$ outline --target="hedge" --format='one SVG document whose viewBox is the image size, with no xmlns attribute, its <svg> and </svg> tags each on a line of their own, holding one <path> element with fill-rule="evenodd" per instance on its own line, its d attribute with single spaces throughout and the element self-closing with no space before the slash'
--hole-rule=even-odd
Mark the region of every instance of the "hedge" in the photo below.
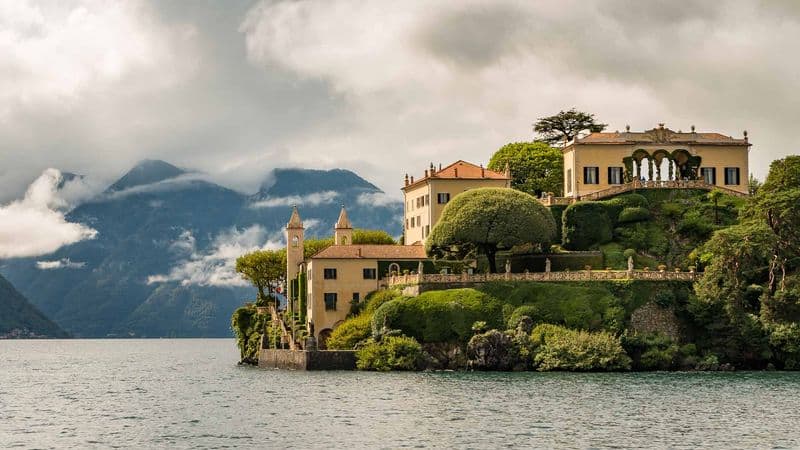
<svg viewBox="0 0 800 450">
<path fill-rule="evenodd" d="M 650 219 L 650 212 L 647 208 L 639 207 L 626 207 L 621 212 L 618 217 L 618 223 L 628 223 L 644 221 Z"/>
<path fill-rule="evenodd" d="M 605 205 L 601 202 L 578 202 L 568 206 L 563 215 L 562 235 L 562 245 L 569 250 L 587 250 L 594 246 L 608 242 L 612 239 L 612 222 L 607 213 Z"/>
</svg>

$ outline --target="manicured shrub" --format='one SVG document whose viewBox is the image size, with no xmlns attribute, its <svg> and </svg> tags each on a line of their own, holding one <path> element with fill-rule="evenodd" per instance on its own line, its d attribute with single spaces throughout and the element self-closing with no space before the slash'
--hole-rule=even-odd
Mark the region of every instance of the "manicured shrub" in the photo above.
<svg viewBox="0 0 800 450">
<path fill-rule="evenodd" d="M 374 291 L 366 296 L 365 301 L 364 313 L 372 314 L 383 304 L 403 296 L 400 291 L 395 289 L 386 289 L 384 290 Z"/>
<path fill-rule="evenodd" d="M 415 370 L 420 368 L 423 354 L 421 345 L 412 337 L 402 336 L 386 336 L 379 341 L 369 340 L 361 349 L 356 352 L 356 358 L 357 368 L 361 370 L 389 371 L 392 370 Z"/>
<path fill-rule="evenodd" d="M 592 332 L 572 330 L 559 326 L 544 324 L 536 327 L 531 334 L 531 339 L 534 350 L 534 364 L 539 371 L 563 370 L 568 371 L 607 371 L 626 370 L 630 369 L 631 361 L 622 347 L 619 338 L 608 332 Z"/>
<path fill-rule="evenodd" d="M 402 298 L 385 303 L 375 311 L 372 322 L 373 332 L 377 334 L 383 329 L 397 329 L 423 343 L 446 342 L 467 342 L 473 334 L 472 327 L 476 321 L 485 321 L 488 328 L 500 328 L 504 323 L 502 319 L 502 302 L 474 289 L 453 289 L 451 290 L 426 292 L 416 297 Z"/>
<path fill-rule="evenodd" d="M 367 340 L 372 334 L 372 317 L 368 314 L 363 314 L 348 319 L 336 328 L 333 331 L 327 342 L 328 349 L 348 350 L 352 350 L 358 343 Z"/>
<path fill-rule="evenodd" d="M 580 202 L 570 205 L 563 213 L 562 241 L 563 245 L 567 250 L 587 250 L 600 244 L 606 243 L 612 239 L 612 222 L 607 213 L 606 208 L 601 202 Z"/>
<path fill-rule="evenodd" d="M 543 322 L 547 320 L 543 315 L 538 306 L 532 304 L 528 305 L 523 305 L 515 309 L 508 320 L 507 325 L 508 329 L 515 329 L 523 317 L 528 317 L 536 324 Z"/>
<path fill-rule="evenodd" d="M 639 222 L 647 220 L 650 218 L 650 212 L 648 209 L 640 207 L 627 207 L 619 214 L 618 223 L 628 223 Z"/>
</svg>

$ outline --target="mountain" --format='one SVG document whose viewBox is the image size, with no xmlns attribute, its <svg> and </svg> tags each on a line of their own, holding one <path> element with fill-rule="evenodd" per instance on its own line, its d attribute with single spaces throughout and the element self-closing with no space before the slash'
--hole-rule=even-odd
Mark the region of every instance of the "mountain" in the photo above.
<svg viewBox="0 0 800 450">
<path fill-rule="evenodd" d="M 190 172 L 161 161 L 146 161 L 137 165 L 101 194 L 68 212 L 67 220 L 88 225 L 99 232 L 96 238 L 64 247 L 47 257 L 7 260 L 0 269 L 34 304 L 71 334 L 78 337 L 130 336 L 144 337 L 207 337 L 230 336 L 229 320 L 233 310 L 246 300 L 254 298 L 254 290 L 242 284 L 230 268 L 231 255 L 271 241 L 280 243 L 293 203 L 299 206 L 310 237 L 331 235 L 342 203 L 346 205 L 352 221 L 356 227 L 384 229 L 394 235 L 400 235 L 402 203 L 388 200 L 379 189 L 353 172 L 342 170 L 279 169 L 275 171 L 255 194 L 241 193 L 192 176 Z"/>
<path fill-rule="evenodd" d="M 17 337 L 23 338 L 32 337 L 50 337 L 55 338 L 68 337 L 64 331 L 46 317 L 35 307 L 4 278 L 0 275 L 0 338 Z"/>
<path fill-rule="evenodd" d="M 121 178 L 109 187 L 108 191 L 120 191 L 134 187 L 147 185 L 175 178 L 179 176 L 188 173 L 187 172 L 168 163 L 158 160 L 143 160 L 128 172 Z"/>
</svg>

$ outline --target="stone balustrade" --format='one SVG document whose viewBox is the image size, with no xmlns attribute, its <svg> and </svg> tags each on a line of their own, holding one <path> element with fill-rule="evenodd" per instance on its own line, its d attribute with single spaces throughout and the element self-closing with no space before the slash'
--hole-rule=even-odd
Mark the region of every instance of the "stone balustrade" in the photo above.
<svg viewBox="0 0 800 450">
<path fill-rule="evenodd" d="M 599 200 L 639 189 L 697 189 L 710 191 L 714 189 L 717 189 L 728 195 L 739 197 L 746 197 L 749 195 L 723 186 L 718 186 L 706 183 L 704 180 L 685 180 L 645 181 L 634 180 L 628 183 L 613 186 L 609 188 L 581 196 L 579 201 L 594 200 Z M 547 196 L 539 199 L 541 203 L 546 206 L 559 205 L 567 205 L 573 203 L 577 199 L 570 197 L 559 197 Z"/>
<path fill-rule="evenodd" d="M 569 282 L 620 280 L 682 281 L 695 281 L 701 274 L 694 272 L 655 271 L 635 270 L 631 271 L 619 270 L 585 270 L 581 271 L 507 273 L 483 274 L 413 274 L 392 276 L 387 279 L 387 285 L 391 287 L 424 284 L 447 284 L 470 283 L 481 283 L 499 281 Z"/>
</svg>

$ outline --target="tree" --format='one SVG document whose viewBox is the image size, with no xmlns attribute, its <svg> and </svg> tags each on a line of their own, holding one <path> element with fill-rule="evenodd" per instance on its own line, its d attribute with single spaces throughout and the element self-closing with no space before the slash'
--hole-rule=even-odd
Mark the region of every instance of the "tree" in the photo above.
<svg viewBox="0 0 800 450">
<path fill-rule="evenodd" d="M 503 172 L 508 164 L 510 168 L 512 176 L 511 187 L 538 197 L 543 192 L 553 192 L 558 196 L 562 196 L 563 178 L 563 156 L 560 150 L 551 147 L 543 142 L 520 142 L 506 144 L 494 153 L 487 167 L 493 171 Z"/>
<path fill-rule="evenodd" d="M 352 238 L 353 244 L 391 245 L 396 244 L 396 242 L 393 237 L 386 232 L 382 230 L 354 229 Z"/>
<path fill-rule="evenodd" d="M 751 173 L 749 177 L 748 187 L 748 191 L 751 196 L 753 196 L 757 194 L 759 190 L 762 185 L 762 183 Z"/>
<path fill-rule="evenodd" d="M 719 225 L 719 221 L 718 204 L 723 195 L 721 191 L 717 189 L 713 189 L 707 194 L 707 198 L 714 204 L 714 218 L 715 224 Z"/>
<path fill-rule="evenodd" d="M 487 257 L 491 273 L 496 271 L 496 254 L 499 250 L 510 249 L 515 246 L 526 244 L 548 248 L 556 236 L 556 226 L 552 214 L 531 195 L 515 190 L 499 188 L 482 188 L 469 190 L 456 196 L 446 205 L 437 224 L 431 232 L 426 242 L 426 250 L 430 256 L 440 256 L 447 255 L 463 258 L 474 253 L 480 253 Z"/>
<path fill-rule="evenodd" d="M 539 118 L 534 125 L 534 131 L 539 134 L 539 140 L 546 142 L 552 145 L 562 144 L 575 138 L 581 131 L 600 132 L 606 128 L 607 124 L 599 123 L 595 121 L 594 114 L 584 113 L 573 108 L 567 111 L 561 111 L 555 115 L 547 117 Z"/>
<path fill-rule="evenodd" d="M 242 277 L 252 283 L 258 290 L 258 295 L 257 304 L 264 304 L 269 297 L 274 297 L 277 305 L 277 298 L 274 294 L 278 286 L 285 280 L 286 274 L 286 252 L 283 250 L 259 250 L 240 256 L 236 261 L 236 271 L 242 275 Z"/>
</svg>

